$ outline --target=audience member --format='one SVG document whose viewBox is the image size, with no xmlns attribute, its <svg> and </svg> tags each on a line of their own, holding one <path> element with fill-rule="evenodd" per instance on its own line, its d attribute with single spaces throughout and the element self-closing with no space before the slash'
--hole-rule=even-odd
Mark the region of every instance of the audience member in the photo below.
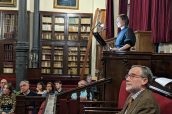
<svg viewBox="0 0 172 114">
<path fill-rule="evenodd" d="M 84 90 L 80 92 L 80 100 L 92 100 L 92 96 L 91 92 L 88 96 L 87 90 Z M 87 85 L 87 82 L 84 80 L 80 80 L 78 83 L 78 87 L 83 87 Z M 71 96 L 71 100 L 72 99 L 76 100 L 77 98 L 77 93 L 73 93 Z"/>
<path fill-rule="evenodd" d="M 64 90 L 62 87 L 62 82 L 60 81 L 55 81 L 54 85 L 55 83 L 55 94 L 58 94 L 65 91 Z"/>
<path fill-rule="evenodd" d="M 54 86 L 52 82 L 48 82 L 46 85 L 46 89 L 44 93 L 41 95 L 45 97 L 49 94 L 54 94 Z"/>
<path fill-rule="evenodd" d="M 20 94 L 19 95 L 32 96 L 36 96 L 38 95 L 34 92 L 30 90 L 30 88 L 29 81 L 23 80 L 25 81 L 21 81 L 20 84 Z"/>
<path fill-rule="evenodd" d="M 3 92 L 1 96 L 0 97 L 0 114 L 13 114 L 15 110 L 16 102 L 16 96 L 13 92 L 12 87 L 12 85 L 8 83 L 9 84 L 5 84 L 3 88 Z"/>
<path fill-rule="evenodd" d="M 55 93 L 54 90 L 54 86 L 52 82 L 48 82 L 46 85 L 46 91 L 41 95 L 44 97 L 45 97 L 49 94 L 54 94 Z M 38 114 L 42 114 L 46 106 L 46 101 L 44 100 L 41 105 L 39 109 L 39 110 Z"/>
<path fill-rule="evenodd" d="M 39 95 L 42 95 L 44 92 L 44 84 L 42 82 L 38 82 L 37 85 L 36 89 L 36 93 Z"/>
<path fill-rule="evenodd" d="M 131 67 L 131 68 L 126 76 L 126 92 L 127 90 L 130 94 L 126 101 L 126 102 L 121 112 L 117 113 L 120 114 L 160 114 L 159 108 L 157 103 L 152 95 L 151 91 L 147 89 L 147 85 L 151 82 L 152 78 L 153 75 L 151 71 L 148 67 L 139 65 L 135 65 Z"/>
<path fill-rule="evenodd" d="M 94 87 L 91 87 L 90 91 L 92 95 L 92 99 L 95 100 L 96 100 L 97 87 L 96 86 L 92 86 Z M 91 75 L 88 75 L 86 79 L 88 84 L 91 84 L 93 82 L 92 77 Z"/>
<path fill-rule="evenodd" d="M 0 84 L 0 95 L 2 95 L 4 85 L 7 84 L 7 80 L 5 79 L 1 79 Z"/>
</svg>

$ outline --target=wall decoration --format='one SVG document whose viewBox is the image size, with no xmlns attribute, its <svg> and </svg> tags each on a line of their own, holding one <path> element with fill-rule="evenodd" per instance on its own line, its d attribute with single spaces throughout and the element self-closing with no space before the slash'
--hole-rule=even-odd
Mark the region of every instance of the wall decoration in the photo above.
<svg viewBox="0 0 172 114">
<path fill-rule="evenodd" d="M 79 0 L 54 0 L 54 8 L 67 9 L 79 9 Z"/>
<path fill-rule="evenodd" d="M 8 6 L 12 7 L 15 7 L 16 5 L 16 0 L 0 0 L 0 7 L 10 7 Z"/>
</svg>

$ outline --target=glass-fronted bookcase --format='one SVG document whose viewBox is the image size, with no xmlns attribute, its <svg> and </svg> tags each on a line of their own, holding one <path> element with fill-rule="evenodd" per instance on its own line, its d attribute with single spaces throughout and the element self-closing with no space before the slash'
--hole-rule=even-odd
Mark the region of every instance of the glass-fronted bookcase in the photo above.
<svg viewBox="0 0 172 114">
<path fill-rule="evenodd" d="M 2 10 L 4 11 L 0 11 L 0 56 L 0 74 L 14 74 L 15 72 L 15 49 L 16 41 L 17 29 L 17 25 L 18 15 L 17 11 L 8 11 Z"/>
<path fill-rule="evenodd" d="M 70 75 L 79 76 L 83 65 L 88 41 L 91 27 L 92 19 L 92 14 L 83 14 L 75 13 L 77 14 L 62 13 L 42 12 L 41 11 L 40 18 L 40 40 L 41 44 L 40 48 L 41 48 L 40 58 L 41 73 L 45 75 L 55 75 L 59 76 L 66 75 Z M 85 73 L 85 75 L 90 74 L 91 70 L 91 62 L 90 53 L 86 64 Z"/>
</svg>

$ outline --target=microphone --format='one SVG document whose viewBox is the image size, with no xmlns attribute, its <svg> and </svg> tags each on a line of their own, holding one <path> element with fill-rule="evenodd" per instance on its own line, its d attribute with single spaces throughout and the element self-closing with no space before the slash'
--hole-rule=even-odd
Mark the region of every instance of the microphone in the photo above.
<svg viewBox="0 0 172 114">
<path fill-rule="evenodd" d="M 103 25 L 99 20 L 97 23 L 91 30 L 92 32 L 96 27 L 99 28 L 103 28 L 104 27 L 104 23 Z"/>
<path fill-rule="evenodd" d="M 104 24 L 103 23 L 99 23 L 98 26 L 99 27 L 103 28 L 104 26 Z"/>
<path fill-rule="evenodd" d="M 108 29 L 108 27 L 105 27 L 104 24 L 100 24 L 98 27 L 98 32 L 101 32 Z"/>
</svg>

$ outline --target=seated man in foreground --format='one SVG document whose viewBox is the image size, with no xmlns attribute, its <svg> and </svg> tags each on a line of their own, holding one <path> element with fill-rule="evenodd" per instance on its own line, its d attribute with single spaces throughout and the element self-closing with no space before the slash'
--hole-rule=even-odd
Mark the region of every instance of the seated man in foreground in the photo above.
<svg viewBox="0 0 172 114">
<path fill-rule="evenodd" d="M 152 95 L 151 91 L 147 89 L 147 85 L 149 84 L 152 79 L 153 74 L 152 73 L 150 69 L 148 67 L 139 65 L 136 65 L 132 66 L 125 78 L 126 78 L 126 92 L 127 90 L 130 94 L 126 101 L 126 102 L 121 112 L 117 113 L 120 114 L 160 114 L 159 107 L 154 98 Z"/>
</svg>

